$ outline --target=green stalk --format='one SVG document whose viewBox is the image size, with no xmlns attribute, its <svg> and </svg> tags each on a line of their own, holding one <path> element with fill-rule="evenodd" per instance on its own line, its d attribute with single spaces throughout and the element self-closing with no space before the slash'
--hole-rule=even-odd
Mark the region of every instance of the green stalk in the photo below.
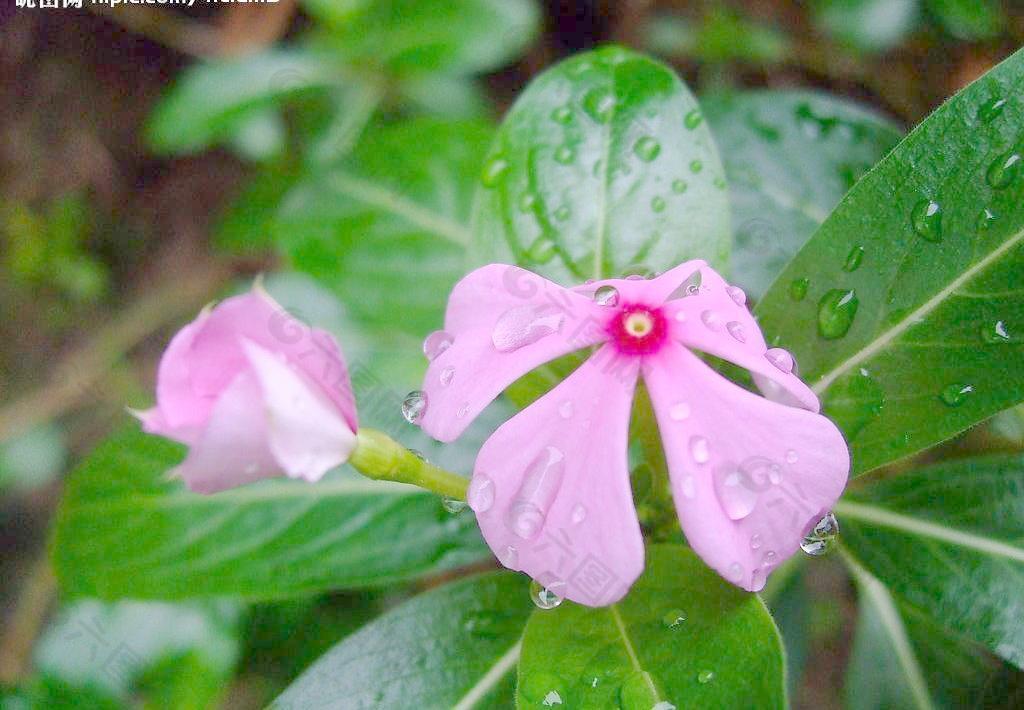
<svg viewBox="0 0 1024 710">
<path fill-rule="evenodd" d="M 349 460 L 350 464 L 366 477 L 376 480 L 386 480 L 414 485 L 456 500 L 465 500 L 468 483 L 467 478 L 440 468 L 426 461 L 382 432 L 362 427 L 357 433 L 357 445 Z"/>
</svg>

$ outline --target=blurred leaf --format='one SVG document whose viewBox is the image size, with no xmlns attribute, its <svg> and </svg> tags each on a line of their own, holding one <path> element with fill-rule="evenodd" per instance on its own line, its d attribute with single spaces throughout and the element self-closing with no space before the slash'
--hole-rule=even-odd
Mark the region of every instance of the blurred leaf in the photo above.
<svg viewBox="0 0 1024 710">
<path fill-rule="evenodd" d="M 654 52 L 668 56 L 689 57 L 711 63 L 742 61 L 754 63 L 772 63 L 782 61 L 790 51 L 789 40 L 785 35 L 765 25 L 753 21 L 727 8 L 715 6 L 696 25 L 678 15 L 661 14 L 654 17 L 646 28 L 648 45 Z"/>
<path fill-rule="evenodd" d="M 146 125 L 146 139 L 152 150 L 161 153 L 194 153 L 231 136 L 272 106 L 291 96 L 314 89 L 322 89 L 343 83 L 338 67 L 326 56 L 298 48 L 268 50 L 262 53 L 230 59 L 201 62 L 186 69 L 156 106 Z"/>
<path fill-rule="evenodd" d="M 26 490 L 44 485 L 56 479 L 62 473 L 67 457 L 67 448 L 63 430 L 55 424 L 49 423 L 37 426 L 13 439 L 0 442 L 0 491 L 10 488 L 21 490 Z"/>
<path fill-rule="evenodd" d="M 227 594 L 266 599 L 313 593 L 334 588 L 375 586 L 424 575 L 480 559 L 487 554 L 471 516 L 446 514 L 436 496 L 403 485 L 378 483 L 343 471 L 314 484 L 277 479 L 206 496 L 186 492 L 180 483 L 167 481 L 164 474 L 182 459 L 182 446 L 129 429 L 102 443 L 72 475 L 58 513 L 53 556 L 62 591 L 68 596 L 122 597 L 176 599 L 205 595 Z"/>
<path fill-rule="evenodd" d="M 235 151 L 243 158 L 258 162 L 262 162 L 281 157 L 286 147 L 287 139 L 287 128 L 279 112 L 270 106 L 264 109 L 252 111 L 240 123 L 230 138 L 230 142 Z"/>
<path fill-rule="evenodd" d="M 271 705 L 276 710 L 295 708 L 454 708 L 461 710 L 473 707 L 502 708 L 511 707 L 515 665 L 519 655 L 520 637 L 531 608 L 523 576 L 502 572 L 465 579 L 428 591 L 388 613 L 341 642 L 315 663 Z"/>
<path fill-rule="evenodd" d="M 796 697 L 808 666 L 810 650 L 812 600 L 805 582 L 805 569 L 802 558 L 796 557 L 788 560 L 772 574 L 761 596 L 767 605 L 778 628 L 785 648 L 787 689 L 790 697 Z"/>
<path fill-rule="evenodd" d="M 882 583 L 862 569 L 854 567 L 859 593 L 859 614 L 845 690 L 847 707 L 851 710 L 881 710 L 887 708 L 959 708 L 976 707 L 1009 709 L 1017 706 L 1005 697 L 982 702 L 992 683 L 1002 676 L 1021 675 L 1018 671 L 994 658 L 977 645 L 953 635 L 926 617 L 894 599 Z"/>
<path fill-rule="evenodd" d="M 411 107 L 438 118 L 464 120 L 471 119 L 486 119 L 491 109 L 490 102 L 484 89 L 477 80 L 469 77 L 457 76 L 447 76 L 440 73 L 406 77 L 399 81 L 397 90 Z"/>
<path fill-rule="evenodd" d="M 507 115 L 484 168 L 474 207 L 473 232 L 478 261 L 513 261 L 564 284 L 623 274 L 664 270 L 688 258 L 703 257 L 720 266 L 727 261 L 729 249 L 728 208 L 723 171 L 711 137 L 693 96 L 670 69 L 648 58 L 615 46 L 571 57 L 533 80 Z"/>
<path fill-rule="evenodd" d="M 816 23 L 836 39 L 857 49 L 868 52 L 883 52 L 896 46 L 916 27 L 919 17 L 919 0 L 818 0 L 813 4 Z"/>
<path fill-rule="evenodd" d="M 254 176 L 221 216 L 214 229 L 213 240 L 217 249 L 234 254 L 250 255 L 270 252 L 273 248 L 272 226 L 284 196 L 298 180 L 297 168 L 289 163 L 281 162 L 267 166 Z"/>
<path fill-rule="evenodd" d="M 465 248 L 471 238 L 468 223 L 471 195 L 492 130 L 481 123 L 453 123 L 421 119 L 369 131 L 350 157 L 306 176 L 286 199 L 276 225 L 277 242 L 297 267 L 331 287 L 351 310 L 353 318 L 383 343 L 399 341 L 405 349 L 416 348 L 426 334 L 440 327 L 447 292 L 464 273 Z"/>
<path fill-rule="evenodd" d="M 975 40 L 990 39 L 997 36 L 1003 31 L 1006 19 L 999 2 L 991 0 L 925 0 L 928 10 L 934 15 L 945 30 L 955 37 L 964 40 Z"/>
<path fill-rule="evenodd" d="M 1024 602 L 1024 586 L 1020 585 L 1024 570 L 1024 455 L 949 461 L 856 488 L 834 507 L 842 523 L 844 547 L 859 563 L 893 591 L 909 607 L 929 615 L 959 635 L 982 643 L 1010 662 L 1024 667 L 1024 627 L 1020 623 L 1018 610 Z"/>
<path fill-rule="evenodd" d="M 735 234 L 732 258 L 732 280 L 741 285 L 751 297 L 759 299 L 779 273 L 836 206 L 844 194 L 898 142 L 902 134 L 887 120 L 849 101 L 809 91 L 771 90 L 716 94 L 702 98 L 702 106 L 724 162 L 729 182 Z"/>
<path fill-rule="evenodd" d="M 1018 405 L 995 415 L 989 422 L 990 429 L 999 436 L 1019 446 L 1024 447 L 1024 405 Z"/>
<path fill-rule="evenodd" d="M 933 445 L 1024 399 L 1024 296 L 1019 276 L 1024 265 L 1024 180 L 1019 179 L 1021 166 L 1019 125 L 1024 118 L 1024 53 L 1020 51 L 956 95 L 921 124 L 853 188 L 775 282 L 756 309 L 766 334 L 796 354 L 802 376 L 823 399 L 825 411 L 843 430 L 852 448 L 854 473 L 863 472 Z"/>
<path fill-rule="evenodd" d="M 664 708 L 666 702 L 677 708 L 725 708 L 754 706 L 761 708 L 786 707 L 783 649 L 779 635 L 766 608 L 756 595 L 748 594 L 724 581 L 688 549 L 674 544 L 648 547 L 646 570 L 623 601 L 608 607 L 591 608 L 567 602 L 553 610 L 533 612 L 524 637 L 518 678 L 517 705 L 522 708 L 558 705 L 566 708 L 593 707 Z"/>
<path fill-rule="evenodd" d="M 23 681 L 17 688 L 0 688 L 0 710 L 124 710 L 125 704 L 99 688 L 78 686 L 57 678 L 42 676 Z"/>
<path fill-rule="evenodd" d="M 400 75 L 439 72 L 459 74 L 481 73 L 503 66 L 521 54 L 533 41 L 539 31 L 539 14 L 535 0 L 369 0 L 359 3 L 359 8 L 333 27 L 330 38 L 339 52 L 355 65 L 366 65 Z M 312 5 L 323 6 L 319 0 Z"/>
</svg>

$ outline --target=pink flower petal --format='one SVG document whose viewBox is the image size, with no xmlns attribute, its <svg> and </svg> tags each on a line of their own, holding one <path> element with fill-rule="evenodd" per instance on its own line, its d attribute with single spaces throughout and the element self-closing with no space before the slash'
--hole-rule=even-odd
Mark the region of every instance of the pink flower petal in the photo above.
<svg viewBox="0 0 1024 710">
<path fill-rule="evenodd" d="M 644 378 L 653 402 L 666 452 L 674 496 L 682 527 L 689 544 L 712 568 L 741 587 L 753 591 L 761 590 L 770 571 L 798 550 L 803 534 L 833 506 L 846 483 L 849 466 L 848 449 L 839 430 L 827 418 L 802 409 L 780 405 L 745 390 L 719 375 L 683 346 L 672 344 L 644 363 Z"/>
<path fill-rule="evenodd" d="M 574 287 L 573 291 L 589 297 L 601 286 L 612 286 L 619 292 L 621 303 L 639 303 L 651 306 L 657 306 L 668 300 L 671 294 L 695 272 L 708 264 L 703 260 L 698 259 L 685 262 L 652 279 L 636 278 L 621 278 L 600 280 Z"/>
<path fill-rule="evenodd" d="M 451 441 L 458 437 L 478 414 L 511 383 L 544 363 L 571 352 L 600 342 L 607 337 L 605 326 L 611 314 L 590 299 L 517 267 L 494 264 L 473 271 L 456 285 L 449 299 L 444 329 L 452 338 L 451 344 L 432 361 L 425 376 L 423 390 L 427 398 L 426 408 L 419 423 L 426 432 L 440 441 Z"/>
<path fill-rule="evenodd" d="M 775 351 L 769 352 L 758 324 L 744 304 L 745 298 L 740 290 L 729 286 L 721 276 L 707 266 L 701 269 L 701 285 L 695 294 L 672 300 L 666 305 L 666 316 L 671 324 L 673 338 L 694 349 L 725 359 L 750 371 L 757 385 L 768 399 L 818 412 L 820 408 L 818 399 L 811 389 L 794 374 L 781 367 Z"/>
<path fill-rule="evenodd" d="M 468 496 L 484 537 L 504 566 L 523 571 L 559 595 L 589 606 L 602 606 L 619 600 L 643 570 L 644 546 L 632 499 L 627 462 L 627 439 L 631 402 L 638 370 L 637 360 L 618 356 L 607 344 L 558 386 L 500 427 L 480 450 Z"/>
<path fill-rule="evenodd" d="M 318 386 L 311 383 L 304 374 L 273 353 L 250 341 L 243 339 L 243 347 L 262 389 L 264 410 L 267 418 L 268 445 L 276 460 L 289 477 L 317 481 L 329 470 L 347 461 L 356 444 L 356 435 Z"/>
</svg>

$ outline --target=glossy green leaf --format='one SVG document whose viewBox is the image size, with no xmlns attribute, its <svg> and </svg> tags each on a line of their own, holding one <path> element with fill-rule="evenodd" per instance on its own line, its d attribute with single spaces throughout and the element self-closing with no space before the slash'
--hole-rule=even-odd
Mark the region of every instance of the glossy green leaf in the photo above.
<svg viewBox="0 0 1024 710">
<path fill-rule="evenodd" d="M 862 472 L 932 445 L 1024 399 L 1024 295 L 1019 277 L 1024 264 L 1024 187 L 1019 126 L 1024 117 L 1024 53 L 1017 53 L 948 101 L 918 127 L 853 188 L 770 289 L 757 309 L 763 329 L 773 341 L 795 352 L 801 375 L 823 399 L 825 412 L 837 421 L 852 446 L 854 473 Z"/>
<path fill-rule="evenodd" d="M 816 23 L 838 40 L 857 49 L 870 52 L 880 52 L 890 49 L 901 42 L 918 24 L 920 9 L 920 0 L 816 0 L 814 7 Z"/>
<path fill-rule="evenodd" d="M 735 235 L 731 262 L 732 280 L 742 286 L 750 296 L 758 299 L 839 202 L 845 193 L 897 143 L 902 135 L 887 119 L 850 101 L 815 92 L 796 90 L 770 90 L 715 94 L 703 97 L 701 102 L 723 160 L 728 177 Z"/>
<path fill-rule="evenodd" d="M 996 659 L 975 644 L 955 636 L 926 617 L 894 599 L 882 583 L 862 569 L 854 568 L 859 594 L 858 619 L 845 686 L 847 706 L 850 710 L 881 710 L 885 708 L 915 708 L 919 710 L 974 707 L 1007 708 L 1016 707 L 1005 698 L 984 700 L 994 683 L 1002 683 L 1021 673 Z"/>
<path fill-rule="evenodd" d="M 999 0 L 926 0 L 927 9 L 933 14 L 945 30 L 955 37 L 967 40 L 988 39 L 998 35 L 1004 28 L 1005 18 Z"/>
<path fill-rule="evenodd" d="M 348 158 L 310 174 L 287 196 L 275 228 L 278 242 L 297 267 L 316 277 L 336 292 L 358 322 L 382 339 L 398 337 L 404 348 L 416 348 L 422 337 L 441 326 L 446 294 L 464 272 L 466 247 L 470 240 L 468 221 L 472 193 L 492 131 L 485 124 L 444 122 L 423 119 L 370 131 Z"/>
<path fill-rule="evenodd" d="M 619 707 L 649 710 L 653 707 L 706 708 L 752 707 L 781 708 L 786 706 L 783 651 L 778 632 L 760 599 L 725 582 L 688 549 L 674 544 L 649 547 L 645 572 L 622 602 L 605 608 L 590 608 L 567 602 L 555 609 L 535 612 L 527 626 L 519 669 L 517 704 L 520 709 L 550 706 L 589 708 Z"/>
<path fill-rule="evenodd" d="M 201 150 L 225 138 L 257 117 L 268 107 L 285 98 L 308 90 L 328 87 L 342 82 L 336 66 L 325 56 L 299 49 L 277 49 L 234 59 L 206 61 L 186 69 L 156 106 L 146 125 L 146 137 L 151 149 L 161 153 L 189 153 Z"/>
<path fill-rule="evenodd" d="M 854 559 L 895 593 L 907 606 L 930 616 L 963 637 L 977 641 L 1017 666 L 1024 666 L 1024 629 L 1017 610 L 1024 602 L 1024 459 L 1018 455 L 946 462 L 857 488 L 836 505 L 835 511 L 841 522 L 843 546 Z"/>
<path fill-rule="evenodd" d="M 277 479 L 206 496 L 188 493 L 179 482 L 166 481 L 164 474 L 184 457 L 181 446 L 130 429 L 106 441 L 72 474 L 57 516 L 53 556 L 62 591 L 69 596 L 125 597 L 159 599 L 177 599 L 203 595 L 229 594 L 255 598 L 283 597 L 345 587 L 377 586 L 479 560 L 487 554 L 471 516 L 447 514 L 436 496 L 406 486 L 371 481 L 347 472 L 332 474 L 316 485 Z"/>
<path fill-rule="evenodd" d="M 648 58 L 615 46 L 569 58 L 533 80 L 507 115 L 484 168 L 474 210 L 473 231 L 477 262 L 513 260 L 560 282 L 574 284 L 588 278 L 665 270 L 688 258 L 703 258 L 722 266 L 729 252 L 728 205 L 722 168 L 711 137 L 695 99 L 670 69 Z"/>
<path fill-rule="evenodd" d="M 307 708 L 453 708 L 457 710 L 511 707 L 515 666 L 519 656 L 522 631 L 531 608 L 524 576 L 501 572 L 469 578 L 431 590 L 379 618 L 338 644 L 308 669 L 271 706 L 276 710 Z"/>
</svg>

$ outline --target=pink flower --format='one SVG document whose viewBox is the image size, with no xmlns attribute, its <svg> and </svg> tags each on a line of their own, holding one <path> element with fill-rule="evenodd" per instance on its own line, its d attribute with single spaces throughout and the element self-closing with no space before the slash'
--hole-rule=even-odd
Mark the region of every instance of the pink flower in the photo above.
<svg viewBox="0 0 1024 710">
<path fill-rule="evenodd" d="M 330 334 L 299 323 L 258 286 L 248 294 L 230 298 L 210 310 L 206 310 L 174 336 L 160 362 L 157 383 L 157 406 L 138 415 L 145 431 L 174 439 L 191 447 L 186 460 L 174 470 L 194 492 L 211 493 L 281 474 L 316 482 L 328 470 L 346 461 L 356 445 L 357 420 L 354 402 L 344 357 Z"/>
<path fill-rule="evenodd" d="M 729 285 L 702 261 L 691 261 L 649 281 L 637 277 L 593 283 L 569 290 L 519 268 L 496 264 L 477 269 L 456 285 L 450 297 L 443 331 L 430 335 L 424 348 L 432 358 L 423 387 L 425 402 L 418 424 L 442 442 L 453 440 L 508 384 L 544 363 L 581 348 L 599 346 L 587 361 L 556 387 L 503 425 L 483 444 L 467 495 L 488 545 L 506 567 L 523 571 L 556 593 L 592 607 L 619 600 L 643 570 L 644 544 L 631 496 L 626 441 L 636 379 L 642 374 L 651 398 L 665 449 L 674 500 L 688 544 L 716 571 L 745 590 L 761 590 L 770 571 L 797 550 L 803 536 L 833 505 L 846 483 L 849 453 L 840 431 L 820 414 L 816 395 L 793 373 L 794 361 L 785 350 L 768 348 L 740 289 Z M 738 386 L 709 367 L 694 350 L 727 360 L 749 371 L 764 397 Z"/>
</svg>

